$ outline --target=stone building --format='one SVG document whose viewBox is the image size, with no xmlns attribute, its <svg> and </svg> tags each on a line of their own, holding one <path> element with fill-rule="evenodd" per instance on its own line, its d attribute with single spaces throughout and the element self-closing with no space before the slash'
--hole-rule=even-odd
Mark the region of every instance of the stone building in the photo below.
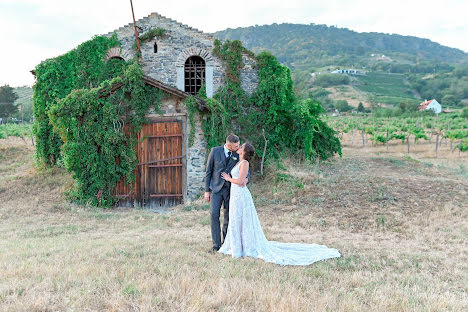
<svg viewBox="0 0 468 312">
<path fill-rule="evenodd" d="M 138 149 L 139 166 L 135 190 L 130 190 L 121 183 L 117 187 L 117 194 L 123 202 L 153 207 L 166 206 L 189 201 L 200 195 L 203 191 L 207 150 L 204 135 L 202 130 L 200 116 L 195 116 L 195 136 L 193 144 L 189 144 L 190 123 L 188 119 L 188 112 L 183 101 L 189 94 L 196 94 L 202 85 L 206 86 L 207 97 L 212 97 L 224 83 L 225 69 L 222 62 L 213 53 L 215 37 L 156 13 L 150 15 L 135 22 L 140 36 L 153 29 L 160 28 L 164 29 L 164 34 L 147 41 L 141 42 L 141 64 L 145 73 L 145 82 L 153 86 L 162 89 L 169 94 L 162 102 L 160 112 L 147 112 L 152 124 L 145 125 L 139 136 L 145 141 L 139 144 Z M 133 46 L 135 41 L 134 25 L 131 23 L 115 31 L 122 46 L 110 49 L 107 54 L 107 58 L 121 58 L 125 60 L 131 60 L 137 52 Z M 245 65 L 241 70 L 241 86 L 249 94 L 255 91 L 258 83 L 258 77 L 254 59 L 244 54 L 243 61 Z M 113 31 L 105 36 L 112 36 Z"/>
</svg>

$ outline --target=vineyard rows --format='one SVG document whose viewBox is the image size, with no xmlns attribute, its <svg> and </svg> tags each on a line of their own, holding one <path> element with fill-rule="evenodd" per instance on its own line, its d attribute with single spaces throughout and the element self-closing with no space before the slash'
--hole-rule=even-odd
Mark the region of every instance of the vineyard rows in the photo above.
<svg viewBox="0 0 468 312">
<path fill-rule="evenodd" d="M 353 143 L 357 133 L 361 135 L 363 147 L 365 144 L 365 137 L 370 136 L 369 139 L 375 144 L 379 144 L 388 145 L 391 140 L 400 140 L 408 145 L 408 152 L 410 152 L 410 142 L 416 144 L 420 140 L 431 141 L 435 136 L 436 153 L 436 157 L 438 152 L 438 147 L 443 139 L 448 140 L 452 151 L 456 149 L 462 152 L 468 151 L 468 120 L 457 114 L 445 114 L 438 116 L 402 117 L 377 117 L 361 115 L 359 116 L 347 116 L 329 117 L 327 121 L 338 133 L 341 139 L 344 133 L 351 133 Z"/>
</svg>

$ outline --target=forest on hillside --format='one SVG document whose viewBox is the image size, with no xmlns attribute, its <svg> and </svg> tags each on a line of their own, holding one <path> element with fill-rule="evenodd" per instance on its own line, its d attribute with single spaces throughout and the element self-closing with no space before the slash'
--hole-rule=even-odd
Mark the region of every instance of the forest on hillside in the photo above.
<svg viewBox="0 0 468 312">
<path fill-rule="evenodd" d="M 247 47 L 256 53 L 267 50 L 277 56 L 278 60 L 292 69 L 296 93 L 301 97 L 307 97 L 318 88 L 327 88 L 343 85 L 348 85 L 364 95 L 359 100 L 370 105 L 374 102 L 382 104 L 397 105 L 401 102 L 413 102 L 425 98 L 430 99 L 435 98 L 445 106 L 467 106 L 468 92 L 468 54 L 461 50 L 444 46 L 430 40 L 416 37 L 379 33 L 360 33 L 344 28 L 315 24 L 305 25 L 285 23 L 223 30 L 213 34 L 222 40 L 233 39 L 241 40 Z M 346 69 L 352 68 L 374 73 L 372 80 L 364 77 L 338 78 L 327 74 L 336 69 Z M 325 106 L 330 106 L 330 101 L 326 101 Z"/>
<path fill-rule="evenodd" d="M 307 64 L 317 67 L 332 65 L 357 65 L 362 64 L 369 65 L 370 60 L 365 60 L 362 56 L 374 58 L 385 56 L 397 59 L 404 63 L 412 65 L 420 72 L 433 72 L 434 68 L 439 69 L 449 69 L 448 65 L 438 63 L 457 64 L 468 63 L 468 54 L 458 49 L 446 47 L 430 40 L 411 36 L 405 36 L 394 34 L 386 34 L 373 32 L 369 33 L 360 33 L 344 28 L 339 28 L 332 26 L 311 24 L 307 25 L 285 23 L 260 26 L 254 26 L 242 28 L 228 29 L 214 33 L 216 37 L 222 40 L 229 39 L 239 39 L 250 49 L 257 53 L 264 50 L 268 50 L 278 57 L 279 61 L 289 66 L 295 67 Z"/>
</svg>

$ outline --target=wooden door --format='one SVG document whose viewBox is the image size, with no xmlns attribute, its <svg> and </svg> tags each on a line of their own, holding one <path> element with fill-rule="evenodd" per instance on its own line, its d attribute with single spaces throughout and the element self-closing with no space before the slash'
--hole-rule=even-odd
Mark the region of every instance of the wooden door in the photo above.
<svg viewBox="0 0 468 312">
<path fill-rule="evenodd" d="M 126 185 L 124 180 L 120 181 L 116 186 L 115 191 L 115 196 L 119 199 L 118 206 L 129 206 L 135 203 L 139 206 L 150 208 L 159 208 L 171 206 L 182 203 L 183 199 L 183 193 L 182 184 L 184 171 L 183 162 L 183 143 L 182 122 L 177 120 L 165 120 L 163 121 L 157 121 L 143 125 L 142 129 L 138 135 L 137 151 L 138 163 L 135 174 L 135 182 L 131 185 Z"/>
<path fill-rule="evenodd" d="M 141 206 L 152 208 L 157 208 L 171 206 L 182 203 L 183 197 L 182 185 L 183 171 L 183 140 L 182 125 L 181 121 L 175 120 L 167 120 L 165 121 L 157 121 L 143 126 L 138 138 L 137 151 L 139 163 L 137 172 L 136 191 L 136 198 Z"/>
</svg>

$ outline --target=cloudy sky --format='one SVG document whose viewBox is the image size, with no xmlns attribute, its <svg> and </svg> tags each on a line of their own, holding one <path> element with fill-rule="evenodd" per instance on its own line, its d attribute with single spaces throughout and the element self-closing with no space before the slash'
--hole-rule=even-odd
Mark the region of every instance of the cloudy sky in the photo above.
<svg viewBox="0 0 468 312">
<path fill-rule="evenodd" d="M 287 22 L 307 24 L 311 23 L 333 25 L 361 32 L 379 32 L 418 36 L 468 52 L 468 0 L 394 0 L 390 1 L 362 0 L 328 0 L 324 1 L 312 0 L 240 0 L 234 1 L 194 0 L 190 1 L 182 0 L 163 1 L 147 0 L 133 0 L 136 18 L 141 18 L 155 12 L 210 33 L 227 28 Z M 34 80 L 30 70 L 43 60 L 63 54 L 95 35 L 109 32 L 132 21 L 130 0 L 0 0 L 0 27 L 1 31 L 0 68 L 0 85 L 8 84 L 12 86 L 32 85 Z"/>
</svg>

